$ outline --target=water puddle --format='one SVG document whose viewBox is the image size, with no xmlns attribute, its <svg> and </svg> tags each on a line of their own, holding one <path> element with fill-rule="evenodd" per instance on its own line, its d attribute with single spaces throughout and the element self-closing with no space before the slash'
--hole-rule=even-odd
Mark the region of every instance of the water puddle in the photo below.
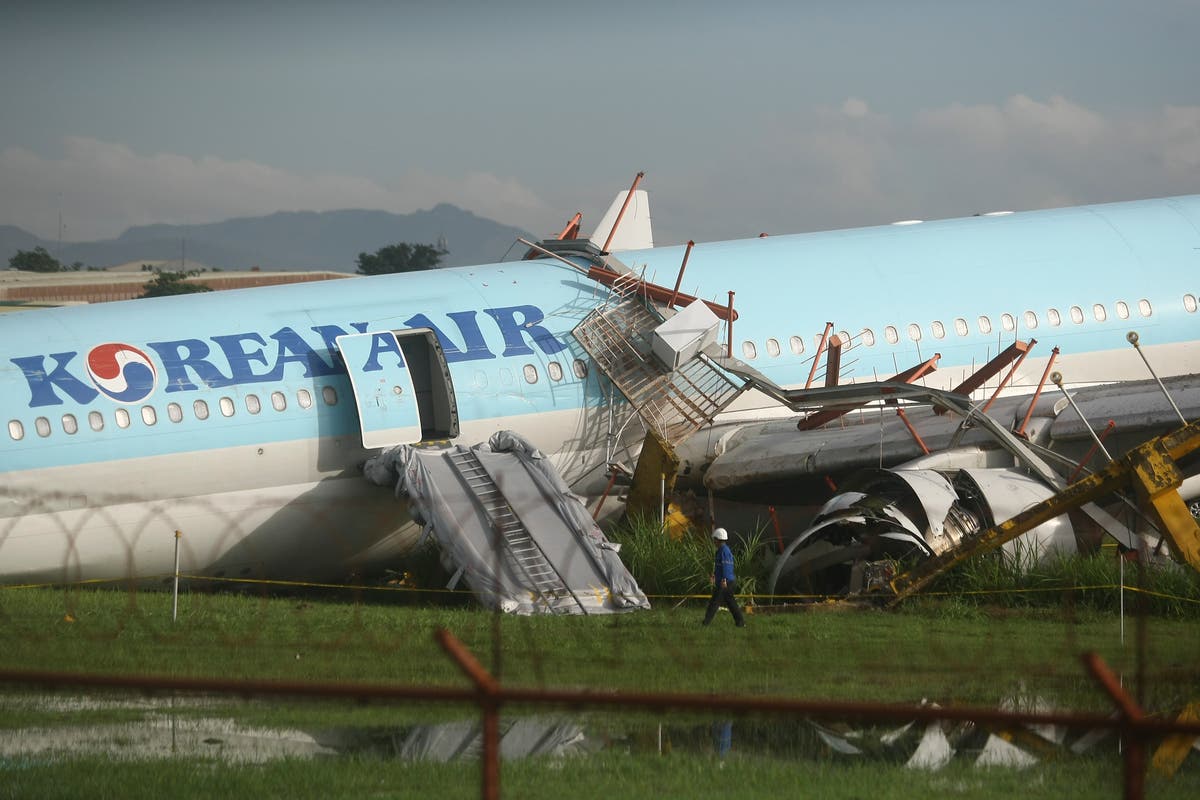
<svg viewBox="0 0 1200 800">
<path fill-rule="evenodd" d="M 798 762 L 851 761 L 889 763 L 934 771 L 957 759 L 981 766 L 1026 767 L 1042 760 L 1110 752 L 1116 757 L 1116 738 L 1107 731 L 1074 731 L 1052 726 L 997 729 L 959 721 L 870 726 L 824 721 L 749 718 L 698 720 L 687 723 L 607 716 L 543 715 L 504 717 L 501 722 L 501 758 L 508 760 L 536 757 L 585 757 L 602 751 L 635 754 L 686 754 L 728 759 L 746 755 Z M 313 759 L 364 756 L 386 759 L 444 762 L 478 759 L 482 750 L 481 725 L 474 719 L 425 725 L 315 728 L 311 730 L 257 727 L 218 714 L 211 697 L 96 698 L 58 695 L 0 694 L 0 712 L 53 715 L 55 723 L 0 729 L 0 763 L 68 756 L 98 756 L 134 760 L 165 758 L 211 758 L 232 763 L 258 763 L 285 758 Z M 1021 707 L 1048 710 L 1048 704 L 1025 700 Z"/>
</svg>

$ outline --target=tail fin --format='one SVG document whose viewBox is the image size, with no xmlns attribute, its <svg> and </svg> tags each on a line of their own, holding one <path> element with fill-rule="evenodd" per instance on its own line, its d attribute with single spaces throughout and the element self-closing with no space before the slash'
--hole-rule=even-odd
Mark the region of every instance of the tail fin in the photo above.
<svg viewBox="0 0 1200 800">
<path fill-rule="evenodd" d="M 647 249 L 654 246 L 647 192 L 643 190 L 635 190 L 609 246 L 609 253 L 625 250 Z M 620 191 L 589 239 L 599 247 L 602 247 L 612 231 L 629 191 Z"/>
</svg>

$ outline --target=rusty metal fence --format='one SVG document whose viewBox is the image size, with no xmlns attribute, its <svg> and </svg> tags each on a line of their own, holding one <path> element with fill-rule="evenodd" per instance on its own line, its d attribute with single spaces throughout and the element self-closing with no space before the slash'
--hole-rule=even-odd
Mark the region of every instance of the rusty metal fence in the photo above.
<svg viewBox="0 0 1200 800">
<path fill-rule="evenodd" d="M 0 683 L 30 687 L 139 690 L 145 692 L 185 691 L 240 697 L 284 697 L 374 701 L 407 701 L 474 706 L 481 713 L 483 736 L 480 782 L 481 796 L 492 800 L 501 796 L 499 725 L 501 709 L 508 706 L 644 711 L 688 711 L 812 719 L 857 720 L 867 722 L 911 722 L 960 721 L 1011 729 L 1019 726 L 1056 725 L 1072 729 L 1113 731 L 1120 739 L 1123 758 L 1123 797 L 1143 798 L 1148 749 L 1154 741 L 1164 742 L 1166 758 L 1182 759 L 1200 733 L 1200 721 L 1156 718 L 1146 714 L 1122 687 L 1117 677 L 1096 653 L 1085 653 L 1080 666 L 1113 702 L 1113 713 L 1001 710 L 993 708 L 807 700 L 783 697 L 535 688 L 512 688 L 497 680 L 449 630 L 439 629 L 435 637 L 444 651 L 470 681 L 470 688 L 310 681 L 251 680 L 73 673 L 38 670 L 0 669 Z"/>
</svg>

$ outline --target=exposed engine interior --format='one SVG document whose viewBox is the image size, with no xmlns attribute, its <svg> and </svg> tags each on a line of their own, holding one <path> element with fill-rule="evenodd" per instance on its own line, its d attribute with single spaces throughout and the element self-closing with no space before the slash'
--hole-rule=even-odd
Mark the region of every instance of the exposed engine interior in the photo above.
<svg viewBox="0 0 1200 800">
<path fill-rule="evenodd" d="M 1052 495 L 1052 491 L 1039 481 L 1011 468 L 902 469 L 862 472 L 849 489 L 831 498 L 816 515 L 811 526 L 790 544 L 777 561 L 767 588 L 774 594 L 829 595 L 855 593 L 876 588 L 919 559 L 944 552 L 965 539 Z M 1077 552 L 1076 538 L 1069 518 L 1059 517 L 1040 526 L 1003 547 L 1003 557 L 1037 561 L 1052 552 Z"/>
</svg>

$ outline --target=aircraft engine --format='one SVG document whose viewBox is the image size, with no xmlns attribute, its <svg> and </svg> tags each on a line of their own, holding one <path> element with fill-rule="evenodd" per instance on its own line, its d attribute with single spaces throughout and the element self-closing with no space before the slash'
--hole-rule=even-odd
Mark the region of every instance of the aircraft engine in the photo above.
<svg viewBox="0 0 1200 800">
<path fill-rule="evenodd" d="M 874 470 L 862 474 L 853 489 L 834 496 L 821 508 L 810 525 L 781 554 L 770 577 L 767 590 L 774 594 L 825 595 L 855 593 L 880 586 L 915 562 L 943 552 L 996 523 L 1008 519 L 1055 493 L 1048 487 L 1015 468 L 976 468 L 950 469 L 904 469 Z M 1001 548 L 1004 554 L 1022 564 L 1034 563 L 1053 551 L 1077 552 L 1075 533 L 1066 515 L 1044 523 Z"/>
</svg>

